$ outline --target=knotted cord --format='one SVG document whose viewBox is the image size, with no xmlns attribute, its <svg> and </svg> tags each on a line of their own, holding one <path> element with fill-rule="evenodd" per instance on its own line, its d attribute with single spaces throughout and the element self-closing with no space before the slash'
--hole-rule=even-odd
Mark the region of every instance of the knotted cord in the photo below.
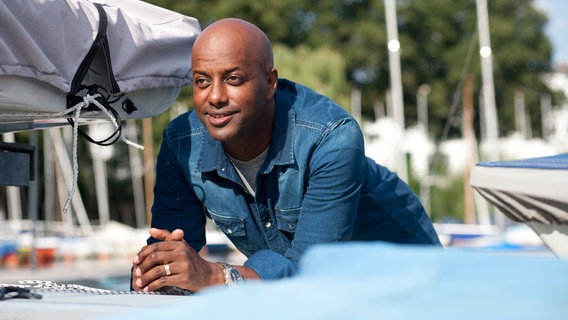
<svg viewBox="0 0 568 320">
<path fill-rule="evenodd" d="M 122 140 L 125 144 L 143 151 L 144 147 L 129 140 L 127 138 L 120 134 L 121 125 L 117 122 L 117 115 L 110 112 L 108 108 L 102 105 L 97 99 L 101 97 L 101 94 L 97 93 L 93 95 L 87 93 L 81 101 L 74 106 L 68 109 L 68 112 L 74 112 L 71 123 L 73 127 L 73 144 L 72 148 L 73 152 L 72 156 L 73 176 L 73 182 L 63 209 L 63 213 L 66 213 L 69 207 L 77 188 L 78 182 L 78 175 L 79 171 L 78 164 L 78 150 L 79 120 L 82 110 L 88 108 L 91 104 L 97 107 L 108 117 L 116 130 L 114 134 L 119 131 L 121 141 Z"/>
</svg>

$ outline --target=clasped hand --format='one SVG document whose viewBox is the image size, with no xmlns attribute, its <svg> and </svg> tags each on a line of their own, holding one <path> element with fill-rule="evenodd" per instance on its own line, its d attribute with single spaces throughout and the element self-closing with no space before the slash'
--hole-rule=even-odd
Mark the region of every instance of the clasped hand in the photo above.
<svg viewBox="0 0 568 320">
<path fill-rule="evenodd" d="M 184 234 L 183 230 L 177 229 L 172 232 L 166 230 L 151 228 L 150 235 L 155 238 L 163 241 L 144 246 L 141 250 L 134 258 L 133 263 L 132 286 L 134 290 L 147 292 L 160 290 L 160 289 L 173 286 L 195 292 L 214 283 L 215 269 L 215 265 L 205 260 L 192 248 L 183 240 Z"/>
</svg>

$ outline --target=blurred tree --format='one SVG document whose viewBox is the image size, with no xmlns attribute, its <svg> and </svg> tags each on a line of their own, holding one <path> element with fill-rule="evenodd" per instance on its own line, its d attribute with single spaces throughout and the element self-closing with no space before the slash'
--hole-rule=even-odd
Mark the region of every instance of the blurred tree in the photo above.
<svg viewBox="0 0 568 320">
<path fill-rule="evenodd" d="M 349 88 L 345 73 L 341 72 L 345 69 L 343 57 L 335 51 L 326 48 L 316 49 L 309 48 L 305 46 L 301 46 L 295 49 L 291 49 L 283 45 L 277 44 L 274 47 L 275 64 L 279 72 L 279 77 L 292 80 L 307 86 L 331 98 L 344 108 L 349 111 Z"/>
<path fill-rule="evenodd" d="M 416 1 L 408 2 L 399 8 L 401 41 L 403 56 L 404 83 L 407 102 L 413 101 L 414 94 L 421 83 L 428 83 L 432 88 L 429 102 L 433 126 L 446 118 L 448 108 L 443 108 L 449 102 L 454 90 L 461 90 L 457 85 L 466 72 L 476 75 L 476 95 L 479 95 L 481 76 L 480 58 L 477 52 L 478 48 L 477 19 L 475 1 L 459 2 L 439 1 Z M 502 0 L 489 2 L 488 8 L 493 59 L 496 100 L 501 134 L 505 135 L 514 130 L 514 92 L 519 88 L 531 88 L 525 91 L 527 108 L 536 130 L 540 130 L 540 95 L 550 92 L 539 78 L 541 74 L 551 70 L 551 45 L 544 32 L 544 26 L 547 20 L 545 15 L 533 8 L 532 0 Z M 473 58 L 468 66 L 466 58 L 472 41 L 476 42 Z"/>
<path fill-rule="evenodd" d="M 204 28 L 215 20 L 226 17 L 236 17 L 245 19 L 257 25 L 266 32 L 273 42 L 291 48 L 326 48 L 339 53 L 344 58 L 343 71 L 350 84 L 363 88 L 363 116 L 373 119 L 373 103 L 378 99 L 385 102 L 385 94 L 389 87 L 389 75 L 384 3 L 380 0 L 331 0 L 327 1 L 301 0 L 278 1 L 272 0 L 254 2 L 242 0 L 223 1 L 175 0 L 151 0 L 156 4 L 197 18 Z M 476 75 L 476 96 L 481 86 L 480 63 L 478 52 L 477 17 L 475 1 L 432 0 L 428 1 L 398 0 L 397 7 L 406 125 L 413 125 L 416 121 L 416 93 L 421 84 L 429 84 L 431 91 L 428 100 L 431 135 L 435 138 L 441 139 L 442 128 L 448 119 L 459 118 L 460 101 L 453 98 L 458 97 L 460 80 L 467 72 Z M 543 72 L 550 71 L 552 47 L 544 32 L 547 16 L 534 8 L 533 0 L 501 0 L 488 2 L 491 39 L 493 55 L 496 100 L 502 136 L 514 130 L 513 107 L 515 90 L 524 88 L 527 111 L 533 123 L 534 132 L 540 132 L 540 95 L 550 93 L 538 76 Z M 295 54 L 306 58 L 304 49 L 299 49 Z M 454 128 L 449 135 L 459 135 L 459 128 Z M 474 50 L 469 61 L 468 53 L 472 44 Z M 459 106 L 454 110 L 450 110 L 451 104 Z M 301 83 L 305 77 L 297 77 Z"/>
</svg>

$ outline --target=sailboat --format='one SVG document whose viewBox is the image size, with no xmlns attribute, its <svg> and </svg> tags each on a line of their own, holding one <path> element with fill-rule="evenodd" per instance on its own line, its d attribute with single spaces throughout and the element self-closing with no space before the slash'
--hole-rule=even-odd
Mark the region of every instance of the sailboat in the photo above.
<svg viewBox="0 0 568 320">
<path fill-rule="evenodd" d="M 553 253 L 562 258 L 568 258 L 568 196 L 566 192 L 568 168 L 568 154 L 561 154 L 550 156 L 499 162 L 497 148 L 497 118 L 495 106 L 492 72 L 491 51 L 489 40 L 489 29 L 486 0 L 477 0 L 478 24 L 481 50 L 484 102 L 489 152 L 488 161 L 480 162 L 472 169 L 470 181 L 470 185 L 483 197 L 498 208 L 500 212 L 513 221 L 527 224 L 543 241 Z M 527 123 L 521 120 L 521 124 Z"/>
<path fill-rule="evenodd" d="M 0 3 L 0 89 L 0 133 L 42 128 L 64 124 L 71 118 L 81 121 L 97 119 L 137 119 L 150 117 L 161 113 L 173 104 L 181 87 L 190 83 L 191 76 L 189 59 L 193 42 L 200 30 L 198 20 L 144 2 L 131 0 L 121 1 L 53 1 L 10 1 Z"/>
<path fill-rule="evenodd" d="M 568 153 L 563 153 L 557 155 L 508 161 L 480 162 L 473 168 L 470 183 L 472 187 L 510 219 L 516 222 L 527 224 L 543 241 L 550 250 L 559 257 L 568 258 L 568 195 L 566 191 L 568 176 Z"/>
</svg>

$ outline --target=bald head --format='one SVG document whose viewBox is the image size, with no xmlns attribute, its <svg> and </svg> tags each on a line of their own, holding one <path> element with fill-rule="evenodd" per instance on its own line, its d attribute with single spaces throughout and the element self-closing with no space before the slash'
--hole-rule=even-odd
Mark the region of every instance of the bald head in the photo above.
<svg viewBox="0 0 568 320">
<path fill-rule="evenodd" d="M 261 66 L 267 70 L 271 69 L 274 65 L 272 47 L 270 41 L 264 32 L 253 24 L 243 20 L 235 18 L 227 18 L 215 22 L 204 29 L 198 37 L 193 48 L 193 55 L 199 55 L 208 54 L 202 50 L 208 50 L 212 47 L 224 47 L 231 48 L 233 54 L 243 54 L 249 59 L 254 59 Z"/>
<path fill-rule="evenodd" d="M 239 160 L 248 161 L 259 155 L 268 147 L 271 140 L 276 104 L 274 97 L 278 87 L 278 72 L 273 66 L 273 57 L 271 45 L 267 37 L 259 28 L 245 21 L 231 18 L 218 21 L 204 29 L 194 44 L 192 54 L 192 73 L 194 80 L 193 100 L 195 112 L 213 138 L 221 142 L 226 153 Z"/>
</svg>

